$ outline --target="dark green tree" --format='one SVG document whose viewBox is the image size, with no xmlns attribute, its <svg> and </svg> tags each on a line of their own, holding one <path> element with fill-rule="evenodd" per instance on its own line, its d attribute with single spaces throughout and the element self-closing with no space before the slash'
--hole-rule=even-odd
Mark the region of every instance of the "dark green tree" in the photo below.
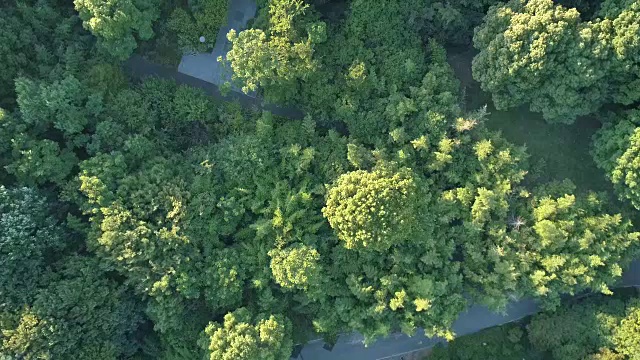
<svg viewBox="0 0 640 360">
<path fill-rule="evenodd" d="M 83 26 L 98 38 L 98 46 L 107 53 L 120 60 L 126 60 L 137 47 L 137 40 L 150 40 L 154 35 L 152 26 L 154 21 L 158 19 L 160 11 L 160 2 L 155 0 L 122 0 L 114 1 L 92 0 L 74 0 L 75 7 L 83 21 Z"/>
<path fill-rule="evenodd" d="M 47 285 L 38 291 L 32 303 L 27 303 L 24 309 L 13 314 L 0 321 L 2 332 L 0 354 L 27 359 L 65 358 L 90 359 L 116 359 L 134 354 L 137 349 L 132 336 L 141 319 L 139 309 L 139 304 L 124 287 L 109 279 L 96 258 L 74 257 L 63 260 L 59 269 L 47 276 Z"/>
<path fill-rule="evenodd" d="M 55 261 L 68 242 L 67 236 L 56 220 L 49 213 L 50 206 L 46 200 L 33 189 L 25 188 L 10 189 L 0 186 L 0 227 L 4 229 L 0 235 L 0 252 L 2 259 L 2 265 L 0 269 L 0 297 L 2 301 L 0 312 L 6 307 L 13 308 L 18 307 L 30 301 L 48 273 L 48 266 Z"/>
<path fill-rule="evenodd" d="M 489 10 L 484 23 L 476 31 L 473 44 L 480 52 L 473 62 L 474 77 L 481 83 L 483 89 L 491 93 L 497 109 L 504 109 L 528 103 L 532 111 L 541 112 L 547 121 L 571 124 L 579 116 L 590 114 L 608 102 L 632 103 L 638 99 L 637 87 L 638 77 L 638 44 L 630 36 L 640 23 L 637 1 L 625 0 L 604 1 L 595 20 L 583 22 L 577 10 L 566 8 L 549 0 L 513 0 L 504 5 L 496 5 Z"/>
</svg>

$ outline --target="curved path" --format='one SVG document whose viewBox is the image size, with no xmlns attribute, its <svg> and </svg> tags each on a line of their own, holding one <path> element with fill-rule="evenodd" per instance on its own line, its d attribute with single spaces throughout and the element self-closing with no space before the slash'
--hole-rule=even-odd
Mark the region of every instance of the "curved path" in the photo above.
<svg viewBox="0 0 640 360">
<path fill-rule="evenodd" d="M 276 115 L 294 119 L 301 119 L 305 116 L 303 112 L 295 108 L 278 106 L 264 103 L 261 98 L 250 96 L 238 91 L 229 91 L 228 95 L 223 95 L 220 91 L 219 87 L 215 84 L 177 71 L 173 68 L 153 63 L 136 54 L 123 64 L 125 69 L 132 77 L 140 79 L 147 77 L 158 77 L 172 79 L 178 83 L 203 89 L 207 93 L 213 97 L 223 101 L 238 101 L 243 107 L 266 110 Z"/>
</svg>

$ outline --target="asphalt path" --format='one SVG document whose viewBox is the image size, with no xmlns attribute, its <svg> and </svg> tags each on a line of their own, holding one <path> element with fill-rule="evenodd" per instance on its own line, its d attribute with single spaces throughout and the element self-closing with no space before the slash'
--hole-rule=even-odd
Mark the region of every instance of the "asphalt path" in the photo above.
<svg viewBox="0 0 640 360">
<path fill-rule="evenodd" d="M 148 77 L 157 77 L 171 79 L 175 80 L 177 83 L 200 88 L 213 97 L 224 101 L 239 102 L 243 107 L 252 108 L 256 110 L 262 109 L 270 112 L 276 115 L 294 119 L 302 119 L 304 116 L 303 112 L 295 108 L 278 106 L 266 103 L 259 97 L 250 96 L 238 91 L 230 91 L 225 96 L 221 93 L 219 88 L 216 84 L 179 72 L 172 68 L 153 63 L 136 54 L 124 63 L 124 69 L 134 78 L 142 79 Z"/>
<path fill-rule="evenodd" d="M 296 359 L 305 360 L 398 360 L 406 355 L 430 348 L 446 340 L 439 338 L 427 338 L 421 330 L 411 337 L 403 334 L 393 334 L 385 338 L 380 339 L 367 347 L 364 346 L 362 336 L 357 334 L 341 335 L 331 351 L 327 350 L 323 341 L 317 340 L 305 344 L 300 354 Z M 523 299 L 509 304 L 503 314 L 494 312 L 481 305 L 472 305 L 465 312 L 461 313 L 453 325 L 453 330 L 457 336 L 468 335 L 484 329 L 516 321 L 536 313 L 540 310 L 536 302 L 530 299 Z M 623 274 L 621 282 L 615 287 L 640 287 L 640 260 L 633 261 Z"/>
<path fill-rule="evenodd" d="M 213 51 L 208 53 L 184 54 L 178 67 L 179 72 L 219 85 L 230 82 L 232 78 L 232 73 L 231 69 L 218 62 L 218 56 L 226 60 L 226 55 L 231 48 L 231 44 L 227 39 L 227 35 L 232 29 L 239 32 L 247 26 L 248 21 L 255 16 L 257 9 L 257 5 L 255 0 L 230 0 L 228 6 L 226 23 L 219 29 Z M 235 85 L 233 90 L 240 91 Z M 255 96 L 253 93 L 248 96 Z"/>
</svg>

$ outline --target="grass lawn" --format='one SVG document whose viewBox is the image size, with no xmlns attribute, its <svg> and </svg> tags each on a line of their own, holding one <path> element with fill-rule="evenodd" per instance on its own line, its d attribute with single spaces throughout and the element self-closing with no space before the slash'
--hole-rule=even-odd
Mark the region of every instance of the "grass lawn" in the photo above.
<svg viewBox="0 0 640 360">
<path fill-rule="evenodd" d="M 612 187 L 606 179 L 602 170 L 597 168 L 590 154 L 591 140 L 592 136 L 600 126 L 599 122 L 593 118 L 578 119 L 573 125 L 549 124 L 545 122 L 539 114 L 531 112 L 525 107 L 503 111 L 498 111 L 489 106 L 490 112 L 486 123 L 488 128 L 501 132 L 510 142 L 520 145 L 525 145 L 530 156 L 530 162 L 536 182 L 545 182 L 556 180 L 570 179 L 577 187 L 580 192 L 592 190 L 597 191 L 611 191 Z"/>
<path fill-rule="evenodd" d="M 599 121 L 593 117 L 579 118 L 573 125 L 551 124 L 546 123 L 540 114 L 529 111 L 527 106 L 503 111 L 495 110 L 489 94 L 482 91 L 478 83 L 473 80 L 471 72 L 471 61 L 476 51 L 468 48 L 448 48 L 449 61 L 462 84 L 464 91 L 466 109 L 472 110 L 487 105 L 489 114 L 486 123 L 489 129 L 501 132 L 506 139 L 517 145 L 525 145 L 530 156 L 532 180 L 538 183 L 542 183 L 554 180 L 570 179 L 577 187 L 578 192 L 596 191 L 612 193 L 612 186 L 606 179 L 603 171 L 597 168 L 590 154 L 591 140 L 592 136 L 600 126 Z"/>
</svg>

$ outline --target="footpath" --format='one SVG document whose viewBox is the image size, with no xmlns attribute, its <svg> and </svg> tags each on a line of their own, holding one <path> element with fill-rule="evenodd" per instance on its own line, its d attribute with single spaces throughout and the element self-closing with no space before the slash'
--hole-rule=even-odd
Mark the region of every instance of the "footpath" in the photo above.
<svg viewBox="0 0 640 360">
<path fill-rule="evenodd" d="M 298 109 L 290 107 L 283 107 L 272 104 L 264 103 L 261 98 L 247 95 L 238 91 L 230 91 L 224 96 L 216 84 L 191 76 L 179 72 L 172 68 L 153 63 L 136 54 L 124 63 L 124 68 L 133 78 L 142 79 L 146 77 L 157 77 L 171 79 L 175 80 L 178 84 L 182 84 L 203 89 L 206 93 L 219 100 L 233 102 L 238 102 L 244 107 L 268 111 L 276 115 L 293 119 L 304 119 L 304 113 Z"/>
</svg>

